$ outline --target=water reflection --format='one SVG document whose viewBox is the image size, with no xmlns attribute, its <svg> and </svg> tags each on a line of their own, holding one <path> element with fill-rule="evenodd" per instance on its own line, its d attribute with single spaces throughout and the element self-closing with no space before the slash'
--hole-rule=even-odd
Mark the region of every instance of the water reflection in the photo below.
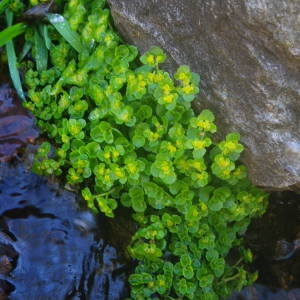
<svg viewBox="0 0 300 300">
<path fill-rule="evenodd" d="M 128 272 L 130 262 L 124 258 L 120 252 L 106 242 L 102 237 L 109 233 L 102 231 L 98 221 L 89 212 L 80 210 L 78 206 L 78 200 L 73 193 L 61 190 L 55 184 L 51 184 L 44 178 L 39 177 L 26 170 L 22 164 L 1 163 L 0 170 L 0 299 L 22 300 L 27 299 L 53 299 L 57 300 L 64 299 L 104 300 L 125 299 L 128 294 L 127 282 Z"/>
</svg>

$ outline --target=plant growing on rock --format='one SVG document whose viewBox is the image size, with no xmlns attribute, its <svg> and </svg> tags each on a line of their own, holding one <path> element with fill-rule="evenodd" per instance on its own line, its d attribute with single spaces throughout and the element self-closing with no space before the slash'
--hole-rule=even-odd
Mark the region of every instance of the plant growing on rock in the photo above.
<svg viewBox="0 0 300 300">
<path fill-rule="evenodd" d="M 245 272 L 242 262 L 251 260 L 251 253 L 242 247 L 240 236 L 245 232 L 251 218 L 263 214 L 266 203 L 266 195 L 251 185 L 248 180 L 245 167 L 237 161 L 243 149 L 237 133 L 229 133 L 223 141 L 215 142 L 213 136 L 217 129 L 212 112 L 206 109 L 196 116 L 190 105 L 199 90 L 199 77 L 186 66 L 180 66 L 173 76 L 158 67 L 166 58 L 165 53 L 156 46 L 140 57 L 140 65 L 136 60 L 138 52 L 135 47 L 124 44 L 109 25 L 109 10 L 105 8 L 105 1 L 70 0 L 66 5 L 64 15 L 72 31 L 78 35 L 81 51 L 60 36 L 48 25 L 49 36 L 53 42 L 50 49 L 51 68 L 38 70 L 37 65 L 26 72 L 25 81 L 28 88 L 28 98 L 24 105 L 36 115 L 38 126 L 52 141 L 43 143 L 37 152 L 33 168 L 37 173 L 51 175 L 67 174 L 65 179 L 69 184 L 79 186 L 88 207 L 96 213 L 100 211 L 111 218 L 119 204 L 132 209 L 133 218 L 138 226 L 128 250 L 131 256 L 138 260 L 138 265 L 129 279 L 132 299 L 218 299 L 253 281 L 256 275 Z M 234 246 L 240 255 L 233 264 L 226 260 L 229 252 Z"/>
</svg>

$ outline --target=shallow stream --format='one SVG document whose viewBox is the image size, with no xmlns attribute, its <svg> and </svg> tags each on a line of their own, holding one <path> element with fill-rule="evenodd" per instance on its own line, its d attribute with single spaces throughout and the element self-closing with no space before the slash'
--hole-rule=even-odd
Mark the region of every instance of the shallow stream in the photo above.
<svg viewBox="0 0 300 300">
<path fill-rule="evenodd" d="M 9 295 L 9 299 L 15 300 L 34 299 L 77 299 L 124 299 L 128 292 L 126 284 L 129 267 L 129 261 L 122 257 L 122 253 L 104 240 L 106 233 L 102 231 L 101 220 L 97 220 L 89 211 L 79 210 L 75 194 L 61 189 L 55 184 L 30 172 L 21 164 L 14 164 L 2 163 L 0 169 L 0 295 L 0 299 L 6 299 L 4 295 Z"/>
</svg>

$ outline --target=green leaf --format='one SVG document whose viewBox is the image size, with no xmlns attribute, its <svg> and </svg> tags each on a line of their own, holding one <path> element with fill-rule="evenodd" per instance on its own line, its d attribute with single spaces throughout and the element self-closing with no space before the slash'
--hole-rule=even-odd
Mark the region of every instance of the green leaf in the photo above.
<svg viewBox="0 0 300 300">
<path fill-rule="evenodd" d="M 138 274 L 131 274 L 129 278 L 129 283 L 134 286 L 139 285 L 146 284 L 154 280 L 151 274 L 147 273 L 140 273 Z"/>
<path fill-rule="evenodd" d="M 91 142 L 89 143 L 85 146 L 89 157 L 92 158 L 96 158 L 98 153 L 102 150 L 101 149 L 100 145 L 96 142 Z"/>
<path fill-rule="evenodd" d="M 174 73 L 174 78 L 177 80 L 181 81 L 182 83 L 186 85 L 186 84 L 190 83 L 190 82 L 192 78 L 192 74 L 191 74 L 189 66 L 183 65 L 181 65 L 177 70 L 175 74 Z"/>
<path fill-rule="evenodd" d="M 106 215 L 108 217 L 114 217 L 114 215 L 113 210 L 116 209 L 117 205 L 117 203 L 115 199 L 110 198 L 106 198 L 100 195 L 97 195 L 95 198 L 99 207 L 100 211 Z"/>
<path fill-rule="evenodd" d="M 18 95 L 23 101 L 25 98 L 20 78 L 20 75 L 18 71 L 16 54 L 13 42 L 10 39 L 6 44 L 6 49 L 8 60 L 9 71 L 10 73 L 11 79 Z M 13 12 L 8 9 L 7 8 L 5 12 L 6 14 L 6 19 L 8 26 L 12 26 L 13 16 Z"/>
<path fill-rule="evenodd" d="M 70 26 L 68 22 L 62 15 L 55 13 L 47 13 L 46 16 L 50 22 L 62 36 L 78 53 L 85 51 L 85 47 L 83 46 L 81 42 L 80 37 L 75 31 L 71 30 Z"/>
<path fill-rule="evenodd" d="M 219 258 L 213 259 L 211 260 L 209 264 L 215 275 L 218 278 L 222 276 L 224 272 L 225 268 L 225 262 L 224 258 L 220 257 Z"/>
<path fill-rule="evenodd" d="M 22 61 L 32 48 L 32 42 L 30 41 L 25 41 L 25 42 L 22 49 L 20 54 L 19 55 L 19 61 Z M 27 71 L 26 75 L 24 76 L 26 76 L 29 71 Z"/>
<path fill-rule="evenodd" d="M 139 212 L 143 212 L 146 210 L 147 206 L 144 200 L 144 190 L 140 187 L 133 187 L 129 189 L 129 195 L 131 198 L 131 204 L 134 211 Z"/>
<path fill-rule="evenodd" d="M 13 43 L 12 41 L 8 41 L 6 45 L 6 49 L 8 60 L 9 71 L 10 73 L 11 79 L 18 95 L 22 100 L 25 100 L 25 97 L 22 86 L 20 76 L 17 65 L 17 60 Z"/>
<path fill-rule="evenodd" d="M 34 30 L 34 38 L 35 54 L 35 58 L 37 69 L 40 72 L 47 69 L 48 56 L 48 52 L 47 48 L 45 44 L 45 40 L 41 37 L 38 29 L 36 27 Z"/>
<path fill-rule="evenodd" d="M 109 144 L 113 143 L 113 134 L 111 124 L 105 121 L 101 121 L 99 124 L 91 128 L 90 134 L 93 140 L 100 143 L 104 141 Z"/>
<path fill-rule="evenodd" d="M 161 63 L 165 61 L 166 57 L 166 55 L 162 49 L 158 47 L 153 47 L 143 55 L 140 58 L 140 60 L 143 64 L 151 66 L 156 66 Z"/>
<path fill-rule="evenodd" d="M 27 25 L 23 23 L 16 23 L 18 24 L 10 25 L 6 28 L 4 30 L 0 31 L 0 47 L 1 47 L 10 41 L 15 37 L 16 37 L 21 34 L 24 33 L 27 27 Z"/>
<path fill-rule="evenodd" d="M 48 30 L 48 26 L 44 24 L 39 24 L 38 27 L 41 35 L 44 41 L 45 45 L 48 50 L 50 50 L 51 44 L 51 40 L 49 36 Z"/>
<path fill-rule="evenodd" d="M 11 1 L 12 0 L 1 0 L 0 5 L 0 14 L 2 14 L 6 8 L 7 8 Z"/>
<path fill-rule="evenodd" d="M 148 197 L 148 201 L 150 205 L 156 209 L 161 209 L 170 204 L 172 200 L 171 196 L 162 188 L 158 185 L 152 182 L 145 182 L 143 186 L 145 192 Z"/>
<path fill-rule="evenodd" d="M 140 148 L 144 146 L 146 141 L 144 137 L 145 136 L 135 135 L 132 138 L 132 143 L 133 143 L 135 147 Z"/>
</svg>

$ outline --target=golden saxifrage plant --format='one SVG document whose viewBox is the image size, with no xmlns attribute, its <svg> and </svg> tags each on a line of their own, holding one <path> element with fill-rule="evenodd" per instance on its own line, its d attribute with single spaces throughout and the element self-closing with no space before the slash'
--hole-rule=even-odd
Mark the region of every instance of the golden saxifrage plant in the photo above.
<svg viewBox="0 0 300 300">
<path fill-rule="evenodd" d="M 73 42 L 63 38 L 51 24 L 46 26 L 49 37 L 50 60 L 49 67 L 39 71 L 35 64 L 26 72 L 25 81 L 28 91 L 28 97 L 24 104 L 36 117 L 38 126 L 50 141 L 42 143 L 36 155 L 33 168 L 38 174 L 57 175 L 66 174 L 66 182 L 78 186 L 89 208 L 96 213 L 100 211 L 111 218 L 119 204 L 131 209 L 133 218 L 137 224 L 137 229 L 128 248 L 129 254 L 138 261 L 135 271 L 129 278 L 131 289 L 131 299 L 219 299 L 253 281 L 256 276 L 244 270 L 243 263 L 251 261 L 251 253 L 241 244 L 241 238 L 252 218 L 262 214 L 266 206 L 266 194 L 252 186 L 248 180 L 245 168 L 238 160 L 243 148 L 239 141 L 239 133 L 229 133 L 223 141 L 215 142 L 213 136 L 217 129 L 212 111 L 205 109 L 197 116 L 190 106 L 198 92 L 199 77 L 186 66 L 180 66 L 173 76 L 158 67 L 167 57 L 159 47 L 154 47 L 138 59 L 138 52 L 135 47 L 124 44 L 109 24 L 109 11 L 102 0 L 91 1 L 71 0 L 66 2 L 63 16 L 73 33 Z M 227 257 L 233 247 L 239 255 L 235 263 L 229 263 Z M 55 21 L 58 27 L 60 21 L 58 17 Z"/>
</svg>

